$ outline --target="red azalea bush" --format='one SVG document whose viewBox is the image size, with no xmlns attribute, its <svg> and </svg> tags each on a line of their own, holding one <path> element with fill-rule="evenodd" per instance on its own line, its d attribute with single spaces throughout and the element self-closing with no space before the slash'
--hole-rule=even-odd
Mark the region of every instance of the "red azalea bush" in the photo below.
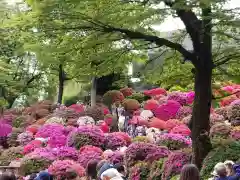
<svg viewBox="0 0 240 180">
<path fill-rule="evenodd" d="M 165 95 L 166 95 L 166 90 L 162 88 L 156 88 L 154 89 L 144 91 L 144 95 L 149 96 Z"/>
<path fill-rule="evenodd" d="M 120 89 L 120 93 L 121 91 L 124 96 L 125 97 L 131 96 L 133 93 L 133 89 L 131 88 L 125 87 L 127 88 L 124 88 Z"/>
<path fill-rule="evenodd" d="M 147 110 L 151 110 L 151 111 L 157 108 L 159 105 L 158 101 L 151 99 L 149 100 L 147 100 L 144 105 L 144 109 Z"/>
<path fill-rule="evenodd" d="M 24 146 L 23 150 L 23 154 L 27 154 L 33 151 L 34 151 L 34 149 L 42 147 L 43 145 L 42 141 L 38 140 L 35 140 L 31 141 L 31 142 Z"/>
<path fill-rule="evenodd" d="M 191 132 L 191 130 L 185 125 L 180 125 L 175 127 L 169 132 L 175 134 L 180 134 L 184 136 L 190 136 Z"/>
</svg>

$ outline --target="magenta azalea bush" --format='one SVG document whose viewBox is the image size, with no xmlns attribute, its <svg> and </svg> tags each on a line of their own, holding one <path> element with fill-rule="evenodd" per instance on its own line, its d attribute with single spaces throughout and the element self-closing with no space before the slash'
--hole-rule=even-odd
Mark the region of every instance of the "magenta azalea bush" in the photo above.
<svg viewBox="0 0 240 180">
<path fill-rule="evenodd" d="M 178 102 L 182 105 L 186 105 L 187 103 L 188 98 L 186 94 L 179 91 L 175 91 L 177 92 L 172 92 L 169 94 L 168 95 L 168 100 L 173 100 Z"/>
<path fill-rule="evenodd" d="M 55 148 L 52 150 L 52 154 L 59 160 L 64 160 L 69 159 L 67 160 L 72 160 L 76 161 L 78 158 L 78 152 L 75 148 L 69 147 L 63 146 L 65 147 Z"/>
<path fill-rule="evenodd" d="M 93 160 L 100 161 L 103 159 L 101 155 L 101 154 L 98 153 L 98 152 L 88 151 L 90 152 L 86 152 L 79 154 L 78 161 L 79 165 L 80 163 L 85 169 L 87 166 L 88 162 Z"/>
<path fill-rule="evenodd" d="M 178 152 L 173 152 L 169 155 L 168 159 L 164 162 L 163 167 L 163 169 L 162 180 L 168 180 L 168 178 L 173 177 L 175 175 L 179 174 L 183 166 L 184 165 L 190 163 L 190 156 L 192 155 L 181 151 L 176 151 Z"/>
<path fill-rule="evenodd" d="M 45 138 L 52 137 L 64 134 L 65 133 L 65 129 L 63 125 L 57 124 L 46 124 L 48 125 L 44 125 L 42 128 L 41 127 L 38 131 L 35 136 L 38 137 Z"/>
<path fill-rule="evenodd" d="M 67 141 L 67 137 L 65 135 L 61 134 L 57 136 L 51 136 L 48 141 L 48 146 L 52 148 L 56 148 L 60 147 L 65 146 Z"/>
<path fill-rule="evenodd" d="M 158 136 L 157 138 L 157 142 L 155 142 L 159 145 L 165 146 L 169 148 L 171 150 L 177 150 L 189 147 L 191 147 L 192 143 L 191 139 L 189 137 L 189 139 L 179 134 L 167 133 L 168 134 L 163 134 Z"/>
<path fill-rule="evenodd" d="M 125 153 L 125 160 L 127 164 L 128 167 L 130 167 L 137 163 L 139 161 L 153 162 L 154 161 L 164 157 L 167 157 L 169 153 L 169 149 L 168 151 L 167 147 L 162 147 L 152 144 L 148 143 L 136 142 L 137 143 L 132 143 L 127 149 Z"/>
<path fill-rule="evenodd" d="M 26 157 L 30 159 L 37 159 L 41 158 L 51 160 L 53 161 L 54 160 L 57 158 L 55 154 L 54 156 L 52 149 L 50 148 L 37 148 L 35 149 L 34 150 L 34 151 L 30 153 L 25 156 Z"/>
<path fill-rule="evenodd" d="M 107 159 L 110 163 L 115 164 L 121 163 L 122 165 L 124 162 L 124 153 L 117 151 L 113 152 L 110 156 L 109 155 Z"/>
<path fill-rule="evenodd" d="M 78 149 L 86 145 L 90 145 L 94 146 L 101 147 L 104 142 L 104 134 L 101 129 L 100 129 L 96 126 L 80 126 L 79 128 L 75 129 L 71 132 L 69 133 L 67 141 L 67 145 L 71 147 L 74 147 Z"/>
<path fill-rule="evenodd" d="M 82 147 L 81 147 L 79 151 L 81 153 L 89 152 L 92 151 L 100 154 L 100 156 L 103 152 L 101 148 L 94 146 L 90 145 L 86 145 Z"/>
<path fill-rule="evenodd" d="M 105 136 L 104 145 L 106 149 L 116 150 L 121 147 L 126 146 L 127 146 L 127 142 L 125 140 L 122 136 L 117 136 L 113 133 L 111 133 Z"/>
<path fill-rule="evenodd" d="M 167 103 L 163 104 L 159 106 L 155 109 L 153 111 L 154 115 L 158 118 L 162 120 L 165 120 L 166 121 L 170 119 L 174 119 L 175 118 L 178 111 L 181 106 L 177 101 L 169 100 L 168 99 Z"/>
<path fill-rule="evenodd" d="M 12 126 L 8 124 L 2 123 L 0 121 L 0 137 L 7 137 L 12 131 Z"/>
<path fill-rule="evenodd" d="M 81 177 L 85 176 L 85 169 L 78 163 L 74 161 L 70 160 L 56 160 L 49 166 L 48 171 L 51 174 L 58 180 L 65 179 L 70 179 L 68 178 L 73 176 L 71 175 L 75 175 Z"/>
</svg>

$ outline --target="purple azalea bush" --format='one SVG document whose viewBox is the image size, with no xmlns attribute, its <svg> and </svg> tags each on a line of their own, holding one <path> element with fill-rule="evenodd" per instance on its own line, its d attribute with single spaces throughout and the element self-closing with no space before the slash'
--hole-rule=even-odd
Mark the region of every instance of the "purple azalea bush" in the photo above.
<svg viewBox="0 0 240 180">
<path fill-rule="evenodd" d="M 127 142 L 120 136 L 115 135 L 115 133 L 109 133 L 109 134 L 105 136 L 104 144 L 106 149 L 116 150 L 121 147 L 127 146 Z"/>
<path fill-rule="evenodd" d="M 88 162 L 93 160 L 100 161 L 103 159 L 101 155 L 102 154 L 97 153 L 99 152 L 88 151 L 90 152 L 85 152 L 80 154 L 78 158 L 78 161 L 77 162 L 83 166 L 85 169 L 87 166 Z"/>
<path fill-rule="evenodd" d="M 104 142 L 104 134 L 100 128 L 96 126 L 80 126 L 69 133 L 67 140 L 67 145 L 71 147 L 74 147 L 78 149 L 86 145 L 90 145 L 98 147 L 101 147 Z"/>
<path fill-rule="evenodd" d="M 148 143 L 136 142 L 134 143 L 132 143 L 127 149 L 125 153 L 125 157 L 124 157 L 128 167 L 129 167 L 133 166 L 136 162 L 141 161 L 152 162 L 161 158 L 167 157 L 170 152 L 167 147 L 163 147 Z"/>
<path fill-rule="evenodd" d="M 75 148 L 69 147 L 63 146 L 65 147 L 54 148 L 52 151 L 53 155 L 57 157 L 57 159 L 61 160 L 66 159 L 75 160 L 75 162 L 78 158 L 78 152 Z"/>
</svg>

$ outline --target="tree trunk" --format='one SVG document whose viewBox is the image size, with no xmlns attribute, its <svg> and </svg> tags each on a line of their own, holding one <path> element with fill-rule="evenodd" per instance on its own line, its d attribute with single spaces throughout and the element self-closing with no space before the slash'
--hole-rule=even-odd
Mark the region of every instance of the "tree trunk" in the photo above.
<svg viewBox="0 0 240 180">
<path fill-rule="evenodd" d="M 193 156 L 193 163 L 197 165 L 198 168 L 201 168 L 202 163 L 204 159 L 212 147 L 211 146 L 210 140 L 208 136 L 208 134 L 210 127 L 210 122 L 209 118 L 211 105 L 212 95 L 211 82 L 212 76 L 212 72 L 211 59 L 204 59 L 202 64 L 202 65 L 196 68 L 195 77 L 195 95 L 193 111 L 192 117 L 192 121 L 191 123 L 192 127 L 191 132 L 192 130 L 193 151 L 194 155 Z"/>
<path fill-rule="evenodd" d="M 91 94 L 91 105 L 92 107 L 96 105 L 96 101 L 97 87 L 97 81 L 96 77 L 93 77 L 92 79 Z"/>
<path fill-rule="evenodd" d="M 59 84 L 58 97 L 58 101 L 56 101 L 60 104 L 62 104 L 63 93 L 64 89 L 64 73 L 62 65 L 59 65 Z"/>
</svg>

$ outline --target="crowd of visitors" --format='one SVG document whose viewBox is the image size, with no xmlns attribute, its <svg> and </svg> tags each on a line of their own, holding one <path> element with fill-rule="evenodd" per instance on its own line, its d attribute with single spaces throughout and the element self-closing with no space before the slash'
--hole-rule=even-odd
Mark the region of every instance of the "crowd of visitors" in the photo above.
<svg viewBox="0 0 240 180">
<path fill-rule="evenodd" d="M 113 165 L 108 162 L 104 160 L 100 161 L 100 162 L 93 160 L 88 163 L 86 171 L 87 175 L 87 177 L 83 179 L 84 178 L 79 178 L 73 174 L 69 179 L 74 180 L 128 180 L 127 173 L 127 169 L 121 164 L 117 164 Z M 224 163 L 220 162 L 216 164 L 212 173 L 213 178 L 212 176 L 211 180 L 240 180 L 240 163 L 235 163 L 232 161 L 227 160 Z M 182 169 L 179 180 L 200 180 L 200 174 L 198 168 L 193 164 L 185 164 Z M 53 176 L 46 171 L 43 171 L 38 174 L 33 174 L 25 178 L 25 180 L 53 180 Z M 19 177 L 17 178 L 14 174 L 9 172 L 6 172 L 2 174 L 1 173 L 0 180 L 13 180 L 22 179 Z"/>
</svg>

